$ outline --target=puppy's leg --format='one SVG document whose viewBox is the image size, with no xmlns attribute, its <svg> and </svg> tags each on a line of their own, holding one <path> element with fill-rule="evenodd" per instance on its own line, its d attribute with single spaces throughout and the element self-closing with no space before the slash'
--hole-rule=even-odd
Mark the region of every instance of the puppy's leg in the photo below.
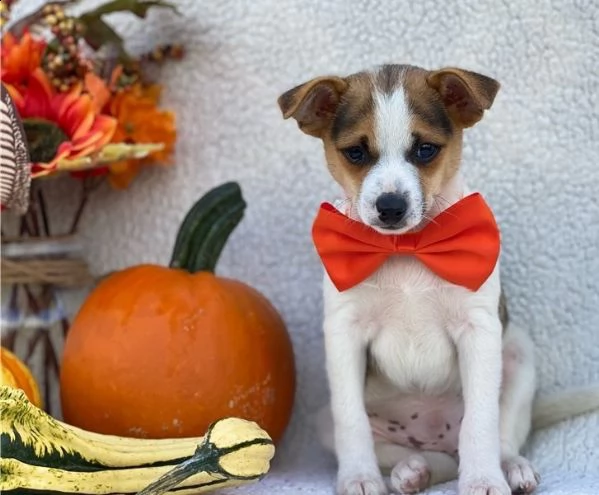
<svg viewBox="0 0 599 495">
<path fill-rule="evenodd" d="M 338 466 L 337 492 L 342 495 L 379 495 L 388 493 L 376 461 L 373 438 L 364 403 L 364 393 L 366 362 L 366 343 L 362 332 L 352 324 L 352 317 L 341 308 L 326 315 L 324 324 L 327 370 L 331 394 L 331 409 L 334 425 L 334 440 Z"/>
<path fill-rule="evenodd" d="M 375 449 L 379 465 L 385 472 L 390 472 L 391 485 L 399 494 L 413 494 L 424 490 L 432 485 L 452 480 L 457 477 L 458 469 L 457 461 L 449 455 L 441 452 L 422 451 L 390 443 L 376 442 Z"/>
<path fill-rule="evenodd" d="M 500 431 L 502 468 L 512 491 L 520 493 L 532 493 L 536 488 L 540 479 L 530 462 L 519 454 L 521 448 L 525 442 L 531 427 L 532 406 L 535 392 L 536 380 L 534 357 L 534 348 L 529 336 L 523 332 L 509 326 L 504 336 L 503 353 L 503 377 L 500 404 Z"/>
<path fill-rule="evenodd" d="M 460 463 L 459 488 L 460 495 L 510 495 L 511 491 L 503 475 L 500 460 L 499 403 L 502 366 L 502 326 L 497 314 L 490 310 L 476 308 L 469 311 L 467 323 L 453 335 L 457 347 L 465 409 L 460 431 L 459 442 Z"/>
<path fill-rule="evenodd" d="M 441 452 L 423 451 L 387 442 L 376 442 L 374 446 L 378 464 L 384 473 L 390 475 L 392 487 L 400 493 L 405 494 L 416 493 L 436 484 L 456 479 L 458 474 L 458 463 L 452 456 Z M 329 451 L 334 453 L 335 449 L 333 430 L 333 422 L 330 407 L 324 407 L 318 414 L 316 420 L 316 429 L 323 446 Z"/>
</svg>

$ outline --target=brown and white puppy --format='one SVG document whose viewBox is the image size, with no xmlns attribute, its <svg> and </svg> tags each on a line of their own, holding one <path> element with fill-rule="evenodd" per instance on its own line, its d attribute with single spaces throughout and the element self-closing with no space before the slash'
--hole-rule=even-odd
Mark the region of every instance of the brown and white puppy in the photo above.
<svg viewBox="0 0 599 495">
<path fill-rule="evenodd" d="M 507 495 L 513 491 L 529 493 L 535 489 L 539 479 L 529 461 L 518 454 L 530 430 L 535 388 L 534 352 L 528 335 L 506 325 L 501 316 L 499 266 L 476 293 L 443 281 L 411 257 L 393 257 L 369 278 L 352 289 L 339 293 L 325 274 L 324 287 L 324 331 L 334 436 L 331 423 L 322 428 L 323 441 L 335 450 L 338 462 L 338 493 L 344 495 L 374 495 L 388 493 L 380 469 L 390 470 L 392 488 L 401 493 L 416 493 L 432 484 L 456 478 L 459 470 L 459 490 L 461 495 Z M 405 65 L 390 65 L 344 77 L 329 76 L 316 78 L 284 93 L 278 101 L 285 118 L 293 117 L 305 133 L 322 139 L 329 172 L 345 191 L 345 212 L 382 233 L 398 234 L 417 229 L 470 192 L 460 176 L 463 130 L 476 124 L 492 104 L 500 85 L 489 77 L 453 67 L 432 71 Z M 541 418 L 544 424 L 599 405 L 599 390 L 595 389 L 571 402 L 570 411 L 557 407 L 555 414 Z"/>
</svg>

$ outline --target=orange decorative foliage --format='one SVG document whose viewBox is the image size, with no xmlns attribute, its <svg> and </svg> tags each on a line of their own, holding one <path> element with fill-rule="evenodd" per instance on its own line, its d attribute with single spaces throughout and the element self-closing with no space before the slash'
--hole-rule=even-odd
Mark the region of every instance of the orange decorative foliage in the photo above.
<svg viewBox="0 0 599 495">
<path fill-rule="evenodd" d="M 174 113 L 158 108 L 161 90 L 159 85 L 149 84 L 144 72 L 146 64 L 163 62 L 168 59 L 181 59 L 184 49 L 176 44 L 156 47 L 148 54 L 135 57 L 125 52 L 114 58 L 97 55 L 100 48 L 112 42 L 112 29 L 89 33 L 89 15 L 78 16 L 68 12 L 68 4 L 48 2 L 34 14 L 18 21 L 26 27 L 1 35 L 1 81 L 8 90 L 23 121 L 29 149 L 33 178 L 66 171 L 75 177 L 85 178 L 91 175 L 105 175 L 115 188 L 126 188 L 142 167 L 150 163 L 168 163 L 173 150 L 176 134 Z M 141 3 L 137 0 L 128 3 L 125 9 L 135 12 Z M 173 8 L 170 2 L 156 2 L 156 7 Z M 93 13 L 99 20 L 106 13 Z M 127 60 L 120 65 L 117 60 Z"/>
<path fill-rule="evenodd" d="M 12 85 L 21 89 L 26 86 L 31 75 L 41 64 L 43 54 L 46 47 L 46 42 L 38 39 L 34 39 L 27 30 L 19 40 L 8 31 L 2 38 L 1 49 L 1 78 L 3 83 Z"/>
<path fill-rule="evenodd" d="M 49 174 L 55 167 L 57 162 L 62 159 L 73 159 L 89 155 L 97 151 L 111 141 L 116 127 L 115 119 L 106 115 L 100 115 L 90 95 L 82 91 L 82 84 L 76 84 L 66 93 L 57 93 L 50 83 L 42 69 L 38 68 L 32 73 L 26 88 L 19 90 L 16 86 L 6 85 L 24 122 L 28 119 L 53 124 L 61 130 L 66 139 L 59 144 L 55 154 L 51 160 L 34 164 L 32 171 L 34 177 Z"/>
<path fill-rule="evenodd" d="M 173 112 L 161 110 L 157 107 L 161 92 L 161 85 L 143 85 L 138 83 L 114 96 L 110 103 L 110 112 L 117 120 L 117 127 L 111 142 L 119 142 L 143 144 L 154 143 L 160 143 L 164 144 L 164 149 L 153 153 L 141 160 L 126 160 L 114 163 L 109 166 L 110 175 L 109 180 L 115 188 L 126 188 L 137 174 L 143 165 L 154 162 L 169 164 L 176 137 L 175 119 Z"/>
<path fill-rule="evenodd" d="M 97 113 L 100 113 L 109 102 L 111 95 L 110 90 L 104 81 L 104 80 L 92 72 L 87 72 L 84 79 L 84 84 L 86 92 L 92 96 L 92 101 L 94 108 Z"/>
</svg>

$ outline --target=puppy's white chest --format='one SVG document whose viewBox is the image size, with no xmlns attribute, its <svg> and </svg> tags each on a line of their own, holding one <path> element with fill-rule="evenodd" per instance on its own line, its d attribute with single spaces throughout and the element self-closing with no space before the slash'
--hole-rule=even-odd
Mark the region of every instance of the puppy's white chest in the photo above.
<svg viewBox="0 0 599 495">
<path fill-rule="evenodd" d="M 455 348 L 447 329 L 459 323 L 461 301 L 459 295 L 460 291 L 440 280 L 414 260 L 399 258 L 389 260 L 383 268 L 361 286 L 356 320 L 368 342 L 369 353 L 375 367 L 400 390 L 406 392 L 422 392 L 437 394 L 458 387 L 458 368 Z"/>
</svg>

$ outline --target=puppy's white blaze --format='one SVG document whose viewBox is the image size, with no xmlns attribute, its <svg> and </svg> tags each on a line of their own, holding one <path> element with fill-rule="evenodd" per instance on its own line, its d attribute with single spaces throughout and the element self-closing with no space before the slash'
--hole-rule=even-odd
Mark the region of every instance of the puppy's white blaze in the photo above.
<svg viewBox="0 0 599 495">
<path fill-rule="evenodd" d="M 391 95 L 376 90 L 373 96 L 375 108 L 375 130 L 376 142 L 381 158 L 402 158 L 405 151 L 411 144 L 411 118 L 403 87 L 398 87 Z"/>
<path fill-rule="evenodd" d="M 375 221 L 378 215 L 375 205 L 376 200 L 382 193 L 395 192 L 407 195 L 410 207 L 407 219 L 407 226 L 412 227 L 420 221 L 419 215 L 422 205 L 422 196 L 419 178 L 417 171 L 413 165 L 406 161 L 405 154 L 412 144 L 412 119 L 404 89 L 400 86 L 393 93 L 389 94 L 376 90 L 373 95 L 375 110 L 375 134 L 376 146 L 379 152 L 379 160 L 364 179 L 360 196 L 359 207 L 359 214 L 363 221 L 370 224 Z"/>
</svg>

